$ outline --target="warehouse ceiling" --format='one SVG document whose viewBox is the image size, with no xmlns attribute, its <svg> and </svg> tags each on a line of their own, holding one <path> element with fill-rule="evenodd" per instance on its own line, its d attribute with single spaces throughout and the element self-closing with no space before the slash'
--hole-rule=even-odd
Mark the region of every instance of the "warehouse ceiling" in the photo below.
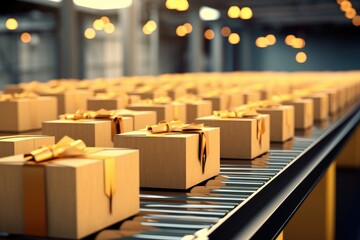
<svg viewBox="0 0 360 240">
<path fill-rule="evenodd" d="M 261 27 L 278 28 L 297 26 L 316 26 L 331 25 L 337 27 L 353 27 L 350 20 L 345 18 L 344 14 L 340 9 L 337 0 L 240 0 L 189 0 L 190 8 L 197 8 L 201 6 L 207 6 L 217 9 L 221 12 L 220 22 L 234 28 L 239 28 L 251 26 Z M 176 26 L 189 20 L 189 11 L 183 12 L 172 11 L 165 8 L 165 4 L 166 0 L 132 0 L 141 2 L 143 21 L 147 21 L 148 7 L 153 4 L 157 4 L 160 11 L 160 22 L 165 26 Z M 0 15 L 8 14 L 14 11 L 28 11 L 29 8 L 34 8 L 45 11 L 60 7 L 60 3 L 44 0 L 18 0 L 16 1 L 0 1 Z M 253 12 L 253 18 L 246 21 L 241 21 L 241 19 L 230 19 L 227 15 L 227 9 L 233 5 L 243 7 L 247 6 L 251 8 Z M 78 8 L 79 11 L 91 14 L 98 14 L 117 15 L 117 10 L 107 11 L 103 12 L 82 8 Z M 354 9 L 355 8 L 360 16 L 360 0 L 350 0 Z"/>
<path fill-rule="evenodd" d="M 269 25 L 298 25 L 337 24 L 347 24 L 352 21 L 345 18 L 344 13 L 340 10 L 339 5 L 335 0 L 240 0 L 196 0 L 196 4 L 212 7 L 221 11 L 222 21 L 228 22 L 233 25 L 240 24 L 238 21 L 227 18 L 227 11 L 230 6 L 235 5 L 242 7 L 246 6 L 251 8 L 253 12 L 253 18 L 250 20 L 255 23 Z M 164 5 L 165 0 L 158 1 L 163 14 L 162 15 L 164 19 L 179 21 L 182 15 L 187 15 L 185 14 L 178 14 L 178 18 L 173 19 L 169 16 L 175 14 L 168 10 L 167 10 Z M 360 15 L 360 0 L 352 0 L 351 2 L 354 8 L 357 9 Z M 191 6 L 194 1 L 189 1 Z"/>
</svg>

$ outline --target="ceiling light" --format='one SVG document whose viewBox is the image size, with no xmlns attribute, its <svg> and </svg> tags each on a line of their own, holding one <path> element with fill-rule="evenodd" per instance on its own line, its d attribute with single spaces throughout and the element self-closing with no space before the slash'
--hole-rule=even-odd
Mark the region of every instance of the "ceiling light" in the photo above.
<svg viewBox="0 0 360 240">
<path fill-rule="evenodd" d="M 220 17 L 220 12 L 216 9 L 204 6 L 200 8 L 199 12 L 200 18 L 204 21 L 211 21 L 218 20 Z"/>
<path fill-rule="evenodd" d="M 124 8 L 128 7 L 132 5 L 132 0 L 123 0 L 119 1 L 109 0 L 73 0 L 74 4 L 78 6 L 95 9 L 102 10 L 117 9 Z"/>
</svg>

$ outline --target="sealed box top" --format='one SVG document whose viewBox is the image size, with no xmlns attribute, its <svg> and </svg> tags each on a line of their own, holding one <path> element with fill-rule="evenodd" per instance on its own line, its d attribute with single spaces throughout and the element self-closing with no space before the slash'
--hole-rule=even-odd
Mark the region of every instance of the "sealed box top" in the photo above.
<svg viewBox="0 0 360 240">
<path fill-rule="evenodd" d="M 145 130 L 140 130 L 118 134 L 125 137 L 161 137 L 180 138 L 187 138 L 192 137 L 192 136 L 197 133 L 191 134 L 193 132 L 191 131 L 177 132 L 173 132 L 155 133 L 156 134 L 150 133 L 144 129 Z M 204 128 L 199 131 L 202 131 L 207 132 L 216 129 L 218 129 L 218 127 L 204 127 Z M 192 131 L 195 132 L 196 132 L 196 130 Z"/>
</svg>

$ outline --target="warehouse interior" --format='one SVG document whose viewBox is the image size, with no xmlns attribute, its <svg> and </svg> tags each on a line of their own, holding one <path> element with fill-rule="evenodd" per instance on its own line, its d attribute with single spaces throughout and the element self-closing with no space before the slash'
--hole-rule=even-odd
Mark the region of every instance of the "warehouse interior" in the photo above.
<svg viewBox="0 0 360 240">
<path fill-rule="evenodd" d="M 44 82 L 55 79 L 74 79 L 87 80 L 113 78 L 125 76 L 142 76 L 147 77 L 164 75 L 189 73 L 274 72 L 312 72 L 349 71 L 360 70 L 360 0 L 186 0 L 98 0 L 13 0 L 0 2 L 0 92 L 5 85 L 24 83 L 35 81 Z M 346 167 L 337 167 L 336 218 L 335 239 L 360 239 L 360 174 L 359 167 Z M 0 239 L 9 239 L 8 234 L 0 234 Z"/>
</svg>

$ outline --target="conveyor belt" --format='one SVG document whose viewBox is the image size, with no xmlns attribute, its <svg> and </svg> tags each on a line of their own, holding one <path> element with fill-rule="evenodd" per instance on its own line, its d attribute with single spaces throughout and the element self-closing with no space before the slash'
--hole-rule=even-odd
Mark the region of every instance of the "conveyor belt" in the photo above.
<svg viewBox="0 0 360 240">
<path fill-rule="evenodd" d="M 181 239 L 185 236 L 192 240 L 197 236 L 207 236 L 211 239 L 271 239 L 277 236 L 325 171 L 351 132 L 359 122 L 360 118 L 359 106 L 350 110 L 321 124 L 317 124 L 306 132 L 297 131 L 295 138 L 285 143 L 271 144 L 271 150 L 266 154 L 252 161 L 221 159 L 220 175 L 202 183 L 186 191 L 161 190 L 157 189 L 141 189 L 140 202 L 140 213 L 134 217 L 112 226 L 105 230 L 123 236 L 128 236 L 121 239 Z M 24 239 L 19 236 L 4 236 L 3 239 Z M 97 233 L 85 239 L 93 239 Z"/>
<path fill-rule="evenodd" d="M 187 191 L 173 191 L 150 189 L 141 189 L 140 202 L 141 200 L 140 212 L 135 218 L 125 221 L 118 231 L 121 235 L 134 234 L 123 239 L 180 239 L 186 236 L 191 240 L 199 236 L 207 236 L 211 239 L 271 239 L 276 237 L 314 186 L 333 159 L 350 133 L 359 122 L 360 116 L 359 106 L 324 123 L 316 123 L 314 127 L 306 131 L 297 131 L 294 139 L 282 144 L 271 144 L 271 150 L 266 154 L 252 161 L 221 159 L 220 175 L 205 182 Z"/>
</svg>

